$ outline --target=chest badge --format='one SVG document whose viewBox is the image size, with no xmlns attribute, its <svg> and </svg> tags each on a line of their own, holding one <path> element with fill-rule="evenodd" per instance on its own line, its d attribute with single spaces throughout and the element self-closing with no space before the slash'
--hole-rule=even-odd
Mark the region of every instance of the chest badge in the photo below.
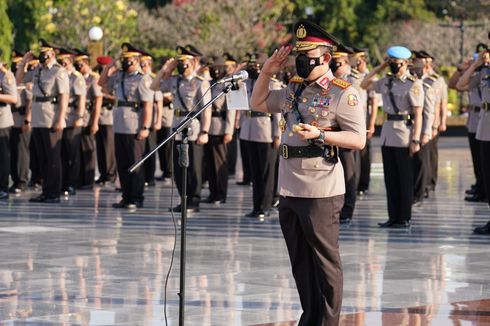
<svg viewBox="0 0 490 326">
<path fill-rule="evenodd" d="M 279 127 L 282 133 L 284 133 L 286 129 L 286 125 L 287 123 L 285 119 L 284 118 L 283 116 L 279 122 Z"/>
<path fill-rule="evenodd" d="M 323 118 L 326 118 L 329 114 L 329 110 L 325 109 L 320 112 L 320 113 Z"/>
</svg>

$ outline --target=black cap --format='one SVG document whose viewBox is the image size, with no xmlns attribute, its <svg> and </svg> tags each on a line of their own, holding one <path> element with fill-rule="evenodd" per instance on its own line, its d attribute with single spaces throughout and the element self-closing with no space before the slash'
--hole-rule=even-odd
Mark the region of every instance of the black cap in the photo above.
<svg viewBox="0 0 490 326">
<path fill-rule="evenodd" d="M 185 47 L 179 46 L 177 46 L 176 50 L 178 55 L 177 56 L 177 60 L 183 60 L 196 57 L 200 55 L 197 53 Z"/>
<path fill-rule="evenodd" d="M 253 53 L 248 53 L 246 54 L 246 58 L 248 63 L 253 63 L 260 64 L 260 65 L 264 64 L 268 57 L 265 53 L 261 52 L 251 52 Z"/>
<path fill-rule="evenodd" d="M 76 55 L 75 56 L 75 61 L 84 60 L 84 59 L 88 60 L 90 58 L 90 54 L 86 51 L 81 49 L 76 48 L 72 50 L 75 51 Z"/>
<path fill-rule="evenodd" d="M 347 57 L 352 54 L 354 54 L 354 53 L 353 49 L 349 47 L 342 44 L 338 44 L 337 47 L 337 48 L 333 53 L 333 58 L 336 58 Z"/>
<path fill-rule="evenodd" d="M 299 20 L 294 26 L 293 32 L 296 37 L 296 40 L 294 50 L 297 51 L 308 51 L 316 48 L 319 46 L 326 46 L 334 48 L 340 44 L 339 40 L 331 34 L 327 32 L 320 26 L 310 21 L 306 20 Z"/>
<path fill-rule="evenodd" d="M 141 56 L 141 51 L 129 43 L 127 42 L 126 42 L 122 44 L 121 48 L 122 52 L 121 57 L 126 58 L 133 57 L 137 57 Z"/>
<path fill-rule="evenodd" d="M 213 56 L 212 59 L 212 66 L 225 66 L 225 61 L 224 57 L 220 56 Z"/>
<path fill-rule="evenodd" d="M 56 50 L 57 58 L 59 59 L 70 58 L 74 58 L 77 54 L 77 52 L 71 49 L 63 47 L 61 47 Z"/>
<path fill-rule="evenodd" d="M 16 63 L 21 61 L 24 55 L 25 54 L 15 49 L 13 49 L 11 54 L 11 58 L 13 63 Z M 1 53 L 0 55 L 1 57 Z"/>
<path fill-rule="evenodd" d="M 190 44 L 186 44 L 188 45 L 185 45 L 185 49 L 191 53 L 195 57 L 199 57 L 203 56 L 203 53 L 200 51 L 194 46 Z"/>
<path fill-rule="evenodd" d="M 423 57 L 422 58 L 426 59 L 430 59 L 434 60 L 435 58 L 428 53 L 428 52 L 424 50 L 420 50 L 419 52 L 418 50 L 419 54 Z"/>
<path fill-rule="evenodd" d="M 39 41 L 40 51 L 40 52 L 44 52 L 52 50 L 53 51 L 54 51 L 60 48 L 60 46 L 55 45 L 46 41 L 46 40 L 41 38 Z"/>
<path fill-rule="evenodd" d="M 482 51 L 483 50 L 488 50 L 488 46 L 486 44 L 482 43 L 478 43 L 475 49 L 476 52 L 478 53 Z"/>
<path fill-rule="evenodd" d="M 237 63 L 237 61 L 230 53 L 226 52 L 223 55 L 223 56 L 225 60 L 230 62 L 231 63 Z"/>
</svg>

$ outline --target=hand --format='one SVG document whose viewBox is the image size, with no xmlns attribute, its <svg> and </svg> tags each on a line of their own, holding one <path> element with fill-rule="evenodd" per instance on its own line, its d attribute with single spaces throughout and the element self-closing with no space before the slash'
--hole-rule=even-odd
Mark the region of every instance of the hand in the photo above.
<svg viewBox="0 0 490 326">
<path fill-rule="evenodd" d="M 278 137 L 274 137 L 273 142 L 273 146 L 275 150 L 278 150 L 280 146 L 281 142 L 280 138 Z"/>
<path fill-rule="evenodd" d="M 225 134 L 224 137 L 224 144 L 227 144 L 231 142 L 233 138 L 233 135 L 231 134 Z"/>
<path fill-rule="evenodd" d="M 153 122 L 152 129 L 155 131 L 157 131 L 161 129 L 162 128 L 162 124 L 160 119 L 159 121 L 158 121 L 154 123 Z"/>
<path fill-rule="evenodd" d="M 31 131 L 32 128 L 30 123 L 28 124 L 26 124 L 24 123 L 21 128 L 21 130 L 23 133 Z"/>
<path fill-rule="evenodd" d="M 74 120 L 73 125 L 73 127 L 83 127 L 83 119 L 81 118 L 76 118 L 78 119 Z"/>
<path fill-rule="evenodd" d="M 420 139 L 421 145 L 422 146 L 424 146 L 429 143 L 430 140 L 429 135 L 426 134 L 422 134 L 421 141 Z"/>
<path fill-rule="evenodd" d="M 300 137 L 302 140 L 313 139 L 318 138 L 320 135 L 320 131 L 317 127 L 307 124 L 305 124 L 301 123 L 297 125 L 303 129 L 296 132 Z"/>
<path fill-rule="evenodd" d="M 203 145 L 208 143 L 209 138 L 207 133 L 203 133 L 201 132 L 198 137 L 196 143 L 199 145 Z"/>
<path fill-rule="evenodd" d="M 99 129 L 99 125 L 97 124 L 92 124 L 90 128 L 90 133 L 91 135 L 95 135 L 98 131 Z"/>
<path fill-rule="evenodd" d="M 463 72 L 468 69 L 471 64 L 471 60 L 472 62 L 471 58 L 470 60 L 466 60 L 466 61 L 457 65 L 457 69 L 462 72 Z"/>
<path fill-rule="evenodd" d="M 432 138 L 435 138 L 438 134 L 438 128 L 433 128 L 432 131 Z"/>
<path fill-rule="evenodd" d="M 376 69 L 378 69 L 378 71 L 380 71 L 384 69 L 389 66 L 389 62 L 390 61 L 386 60 L 384 62 L 379 65 Z"/>
<path fill-rule="evenodd" d="M 238 73 L 239 71 L 244 70 L 247 66 L 248 63 L 246 62 L 242 62 L 244 63 L 240 63 L 239 66 L 238 64 L 235 70 L 234 69 L 234 73 Z"/>
<path fill-rule="evenodd" d="M 291 46 L 283 46 L 278 50 L 276 49 L 272 55 L 263 65 L 261 73 L 271 76 L 276 74 L 280 72 L 284 67 L 286 63 L 292 48 Z"/>
<path fill-rule="evenodd" d="M 446 124 L 443 124 L 441 123 L 438 129 L 439 132 L 442 133 L 440 132 L 444 132 L 448 129 L 447 128 Z"/>
<path fill-rule="evenodd" d="M 140 130 L 137 135 L 136 139 L 138 140 L 142 140 L 146 139 L 149 135 L 150 132 L 149 129 L 140 129 Z"/>
<path fill-rule="evenodd" d="M 57 120 L 55 124 L 54 124 L 52 128 L 54 132 L 58 132 L 63 130 L 63 124 L 61 120 Z"/>
<path fill-rule="evenodd" d="M 162 72 L 171 72 L 176 68 L 178 63 L 176 59 L 175 61 L 175 58 L 169 58 L 171 59 L 167 60 L 165 64 L 161 67 Z"/>
<path fill-rule="evenodd" d="M 411 143 L 409 149 L 410 156 L 411 156 L 418 152 L 419 150 L 420 152 L 420 144 Z"/>
<path fill-rule="evenodd" d="M 24 56 L 22 60 L 22 65 L 24 65 L 33 60 L 34 56 L 32 52 L 33 51 L 28 51 Z"/>
<path fill-rule="evenodd" d="M 369 126 L 369 128 L 367 130 L 367 139 L 369 140 L 374 136 L 375 130 L 375 126 Z"/>
</svg>

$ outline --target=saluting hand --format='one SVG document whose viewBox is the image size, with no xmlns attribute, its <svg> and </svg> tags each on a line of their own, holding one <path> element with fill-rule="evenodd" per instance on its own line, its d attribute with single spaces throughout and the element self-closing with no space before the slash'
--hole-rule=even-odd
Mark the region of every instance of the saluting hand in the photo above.
<svg viewBox="0 0 490 326">
<path fill-rule="evenodd" d="M 318 138 L 320 135 L 320 131 L 317 127 L 307 124 L 301 123 L 297 125 L 303 129 L 296 132 L 300 137 L 300 138 L 304 140 Z"/>
<path fill-rule="evenodd" d="M 279 50 L 276 49 L 272 55 L 263 65 L 261 73 L 268 75 L 273 75 L 279 73 L 284 67 L 286 63 L 292 48 L 292 46 L 282 46 Z"/>
</svg>

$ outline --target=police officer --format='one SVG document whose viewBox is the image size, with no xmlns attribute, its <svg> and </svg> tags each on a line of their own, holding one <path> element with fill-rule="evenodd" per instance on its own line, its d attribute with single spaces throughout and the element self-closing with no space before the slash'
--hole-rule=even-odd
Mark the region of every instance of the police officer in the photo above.
<svg viewBox="0 0 490 326">
<path fill-rule="evenodd" d="M 99 178 L 96 180 L 96 184 L 103 185 L 109 182 L 113 184 L 116 180 L 117 172 L 117 168 L 115 156 L 115 151 L 113 125 L 113 118 L 114 96 L 106 90 L 102 90 L 103 97 L 101 110 L 99 120 L 99 127 L 96 136 L 97 160 L 98 169 L 100 174 Z M 98 68 L 99 66 L 101 70 L 106 66 L 112 63 L 112 58 L 108 56 L 97 57 Z"/>
<path fill-rule="evenodd" d="M 9 190 L 10 193 L 21 193 L 27 189 L 29 174 L 29 165 L 30 155 L 29 150 L 31 138 L 31 128 L 30 124 L 31 118 L 31 107 L 32 95 L 31 91 L 27 89 L 25 84 L 21 84 L 17 86 L 17 102 L 15 106 L 12 106 L 12 112 L 14 124 L 11 130 L 10 139 L 11 160 L 10 165 L 10 172 L 13 183 Z M 15 50 L 12 53 L 12 60 L 11 70 L 14 75 L 17 70 L 17 66 L 25 55 Z"/>
<path fill-rule="evenodd" d="M 41 195 L 30 199 L 30 202 L 59 203 L 60 199 L 62 181 L 61 150 L 61 141 L 63 130 L 66 125 L 65 117 L 68 107 L 70 88 L 69 78 L 66 69 L 56 62 L 55 47 L 41 38 L 40 43 L 39 66 L 25 74 L 24 66 L 34 58 L 31 52 L 26 53 L 18 68 L 17 79 L 22 80 L 26 83 L 32 82 L 33 86 L 32 117 L 32 137 L 36 143 L 36 149 L 43 181 Z"/>
<path fill-rule="evenodd" d="M 249 111 L 242 111 L 240 119 L 241 121 L 240 142 L 244 142 L 247 146 L 246 150 L 251 171 L 253 191 L 253 210 L 245 215 L 247 217 L 263 219 L 265 217 L 270 216 L 270 211 L 273 205 L 275 165 L 277 152 L 280 142 L 280 134 L 279 127 L 280 113 L 259 112 L 251 108 Z M 248 95 L 250 98 L 262 66 L 268 58 L 264 53 L 254 53 L 251 57 L 247 69 L 250 77 L 246 81 Z M 276 82 L 271 79 L 269 88 L 280 88 Z"/>
<path fill-rule="evenodd" d="M 12 72 L 6 68 L 3 62 L 0 62 L 0 162 L 2 162 L 0 165 L 0 200 L 5 200 L 9 198 L 9 185 L 10 163 L 10 143 L 9 139 L 10 135 L 10 130 L 14 123 L 11 110 L 11 105 L 15 105 L 17 101 L 17 88 L 15 78 Z M 0 58 L 3 54 L 0 50 Z"/>
<path fill-rule="evenodd" d="M 58 49 L 58 62 L 65 68 L 68 73 L 70 85 L 70 95 L 68 103 L 68 110 L 66 116 L 66 128 L 63 130 L 61 154 L 62 152 L 62 189 L 65 195 L 75 195 L 81 168 L 80 167 L 80 154 L 82 129 L 84 122 L 84 117 L 86 109 L 86 100 L 87 90 L 84 78 L 81 73 L 76 70 L 73 64 L 76 52 L 70 49 L 64 48 Z"/>
<path fill-rule="evenodd" d="M 211 99 L 211 94 L 205 91 L 209 88 L 209 82 L 196 74 L 201 54 L 195 47 L 183 47 L 179 46 L 177 49 L 178 54 L 176 59 L 169 59 L 159 72 L 153 82 L 152 87 L 153 90 L 160 90 L 164 93 L 171 92 L 174 103 L 174 114 L 173 127 L 177 127 L 191 111 L 200 107 L 199 103 L 208 103 Z M 188 137 L 189 145 L 189 166 L 187 180 L 188 212 L 198 212 L 201 197 L 203 145 L 208 142 L 211 119 L 211 108 L 208 108 L 201 113 L 200 120 L 194 119 L 190 125 Z M 174 175 L 176 184 L 180 194 L 182 195 L 182 170 L 178 163 L 180 158 L 177 149 L 182 141 L 181 135 L 177 135 L 173 155 Z M 181 212 L 181 204 L 171 209 L 175 212 Z M 176 67 L 178 71 L 178 75 L 172 77 L 172 72 Z"/>
<path fill-rule="evenodd" d="M 144 198 L 144 167 L 139 167 L 135 172 L 131 173 L 127 170 L 143 156 L 146 140 L 149 135 L 151 126 L 154 92 L 150 89 L 151 83 L 151 77 L 141 72 L 140 64 L 141 52 L 129 43 L 122 43 L 121 69 L 117 69 L 114 61 L 103 69 L 99 82 L 102 88 L 114 93 L 116 98 L 116 104 L 114 108 L 114 113 L 115 152 L 122 193 L 122 201 L 113 204 L 113 208 L 124 208 L 131 209 L 143 207 Z"/>
<path fill-rule="evenodd" d="M 406 228 L 410 226 L 412 204 L 413 200 L 413 170 L 412 155 L 420 150 L 420 140 L 422 124 L 422 111 L 424 99 L 423 83 L 411 76 L 408 70 L 408 63 L 412 53 L 406 47 L 394 46 L 388 49 L 387 54 L 389 59 L 371 71 L 362 81 L 361 87 L 368 90 L 374 90 L 383 96 L 384 109 L 388 119 L 384 122 L 381 137 L 383 164 L 388 206 L 389 221 L 378 224 L 382 227 Z M 391 72 L 385 77 L 377 81 L 373 81 L 374 76 L 389 66 Z"/>
<path fill-rule="evenodd" d="M 359 157 L 359 152 L 352 149 L 344 148 L 340 148 L 339 153 L 339 157 L 342 163 L 346 185 L 346 189 L 344 197 L 344 204 L 340 216 L 340 223 L 345 224 L 350 223 L 354 212 L 357 194 L 358 175 L 357 172 L 361 168 L 357 166 L 360 164 Z M 357 73 L 352 71 L 350 64 L 350 60 L 349 56 L 355 52 L 349 47 L 339 44 L 336 51 L 333 52 L 333 56 L 330 63 L 330 67 L 335 77 L 341 78 L 351 83 L 358 91 L 361 95 L 360 88 L 360 77 Z M 365 99 L 360 95 L 359 98 L 362 104 Z"/>
<path fill-rule="evenodd" d="M 318 26 L 308 21 L 300 21 L 294 26 L 297 39 L 295 46 L 297 74 L 302 78 L 293 78 L 286 89 L 269 91 L 270 77 L 281 69 L 290 51 L 290 47 L 283 47 L 275 52 L 264 65 L 255 86 L 251 101 L 251 107 L 262 112 L 283 113 L 280 124 L 282 135 L 279 187 L 281 195 L 279 218 L 288 249 L 294 276 L 303 310 L 299 325 L 339 325 L 342 297 L 342 268 L 338 248 L 339 214 L 342 207 L 345 187 L 342 165 L 338 160 L 336 146 L 359 149 L 364 146 L 366 133 L 364 115 L 357 90 L 346 81 L 334 77 L 329 68 L 333 48 L 339 44 L 337 40 Z M 340 129 L 340 132 L 325 131 L 325 129 Z"/>
<path fill-rule="evenodd" d="M 210 196 L 201 202 L 216 204 L 226 203 L 228 184 L 228 175 L 229 171 L 228 164 L 228 145 L 232 140 L 234 131 L 235 119 L 235 110 L 227 111 L 226 100 L 224 96 L 215 101 L 212 106 L 212 114 L 211 123 L 209 131 L 209 141 L 205 146 L 205 155 L 207 159 L 206 165 L 208 170 L 207 173 L 209 183 Z M 225 60 L 219 56 L 213 63 L 210 69 L 210 73 L 214 83 L 226 76 Z M 225 84 L 218 84 L 212 88 L 211 93 L 213 98 L 223 91 Z"/>
<path fill-rule="evenodd" d="M 236 166 L 238 155 L 238 146 L 239 130 L 240 130 L 238 122 L 239 120 L 239 115 L 234 114 L 235 118 L 233 130 L 233 137 L 231 141 L 227 145 L 227 163 L 229 175 L 235 175 L 236 171 Z M 229 53 L 225 52 L 223 56 L 225 60 L 225 66 L 226 76 L 230 76 L 237 72 L 238 64 L 238 60 L 233 56 Z"/>
</svg>

